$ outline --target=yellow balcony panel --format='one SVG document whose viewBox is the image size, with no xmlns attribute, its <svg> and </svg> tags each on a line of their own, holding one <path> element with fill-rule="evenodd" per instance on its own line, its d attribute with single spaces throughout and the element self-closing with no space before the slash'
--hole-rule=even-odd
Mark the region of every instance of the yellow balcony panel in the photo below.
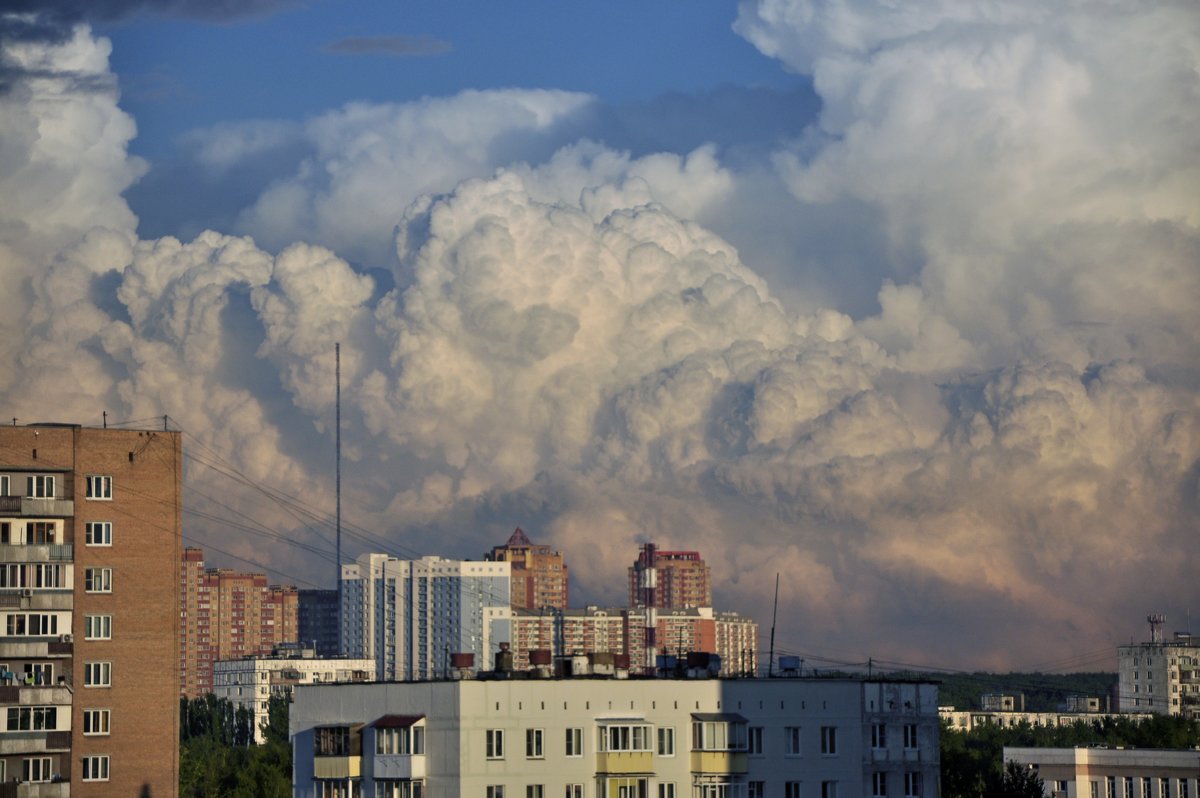
<svg viewBox="0 0 1200 798">
<path fill-rule="evenodd" d="M 747 754 L 743 752 L 703 751 L 692 751 L 691 756 L 691 771 L 695 773 L 716 774 L 744 774 L 748 772 Z"/>
<path fill-rule="evenodd" d="M 314 778 L 323 779 L 334 779 L 357 778 L 361 776 L 362 768 L 362 756 L 315 756 L 314 761 Z"/>
<path fill-rule="evenodd" d="M 597 773 L 618 774 L 649 774 L 654 772 L 653 753 L 648 751 L 640 751 L 636 752 L 601 752 L 597 753 L 596 767 Z"/>
</svg>

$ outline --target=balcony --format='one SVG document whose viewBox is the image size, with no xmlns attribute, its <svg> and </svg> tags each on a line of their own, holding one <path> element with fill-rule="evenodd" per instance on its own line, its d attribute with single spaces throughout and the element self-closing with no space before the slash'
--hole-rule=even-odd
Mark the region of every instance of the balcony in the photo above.
<svg viewBox="0 0 1200 798">
<path fill-rule="evenodd" d="M 0 756 L 44 754 L 69 752 L 71 748 L 71 731 L 44 731 L 7 732 L 0 735 Z"/>
<path fill-rule="evenodd" d="M 606 774 L 652 774 L 654 770 L 653 753 L 648 751 L 618 751 L 616 752 L 598 752 L 596 756 L 596 772 Z"/>
<path fill-rule="evenodd" d="M 337 779 L 360 778 L 362 770 L 361 766 L 362 756 L 357 755 L 353 756 L 314 756 L 314 764 L 313 777 L 317 779 Z"/>
<path fill-rule="evenodd" d="M 73 562 L 73 544 L 61 543 L 63 544 L 0 544 L 0 563 L 68 562 Z"/>
<path fill-rule="evenodd" d="M 21 782 L 11 781 L 0 784 L 0 798 L 70 798 L 70 782 L 65 780 L 56 782 Z"/>
<path fill-rule="evenodd" d="M 375 755 L 372 764 L 372 779 L 423 779 L 426 775 L 426 755 Z"/>
<path fill-rule="evenodd" d="M 73 515 L 73 500 L 61 498 L 37 498 L 14 496 L 0 496 L 0 514 L 11 515 L 42 517 L 68 517 Z"/>
<path fill-rule="evenodd" d="M 4 685 L 0 687 L 0 706 L 52 706 L 69 707 L 72 702 L 73 689 L 64 683 L 53 685 L 31 686 L 20 684 Z"/>
<path fill-rule="evenodd" d="M 748 772 L 747 754 L 743 752 L 723 751 L 692 751 L 691 756 L 691 772 L 698 774 L 744 774 Z"/>
</svg>

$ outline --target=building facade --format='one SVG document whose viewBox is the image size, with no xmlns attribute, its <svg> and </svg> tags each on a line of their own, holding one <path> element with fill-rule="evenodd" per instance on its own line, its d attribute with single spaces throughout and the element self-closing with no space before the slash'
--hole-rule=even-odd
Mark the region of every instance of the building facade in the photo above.
<svg viewBox="0 0 1200 798">
<path fill-rule="evenodd" d="M 341 649 L 347 656 L 375 660 L 377 680 L 421 680 L 444 677 L 449 671 L 451 654 L 472 654 L 477 667 L 490 668 L 494 642 L 510 641 L 510 563 L 463 561 L 430 556 L 415 560 L 402 560 L 382 554 L 365 554 L 352 564 L 342 566 Z"/>
<path fill-rule="evenodd" d="M 290 701 L 294 688 L 299 685 L 374 681 L 374 664 L 373 660 L 318 657 L 313 649 L 285 648 L 276 649 L 271 655 L 219 661 L 214 665 L 213 692 L 217 697 L 229 700 L 239 709 L 245 709 L 251 713 L 251 725 L 255 742 L 261 745 L 265 740 L 265 730 L 268 722 L 270 699 L 284 698 Z"/>
<path fill-rule="evenodd" d="M 213 662 L 269 653 L 277 646 L 298 641 L 298 590 L 294 587 L 269 584 L 265 574 L 237 572 L 229 569 L 205 568 L 202 549 L 188 547 L 183 551 L 179 586 L 181 613 L 181 628 L 179 669 L 182 695 L 194 699 L 212 692 Z"/>
<path fill-rule="evenodd" d="M 1118 702 L 1120 711 L 1176 715 L 1192 718 L 1200 718 L 1200 638 L 1185 632 L 1176 632 L 1172 640 L 1163 640 L 1160 632 L 1152 623 L 1152 641 L 1145 643 L 1118 646 Z"/>
<path fill-rule="evenodd" d="M 629 606 L 668 609 L 683 609 L 691 607 L 712 607 L 712 600 L 710 568 L 696 551 L 662 551 L 654 543 L 641 544 L 638 558 L 628 570 L 629 590 Z"/>
<path fill-rule="evenodd" d="M 939 731 L 936 686 L 930 683 L 865 681 L 845 679 L 507 679 L 404 684 L 307 686 L 297 688 L 290 718 L 294 755 L 293 796 L 391 796 L 517 798 L 685 798 L 801 798 L 830 798 L 878 795 L 936 798 L 939 788 Z"/>
<path fill-rule="evenodd" d="M 561 553 L 549 546 L 532 543 L 519 526 L 504 545 L 495 547 L 485 557 L 486 561 L 510 563 L 511 569 L 511 607 L 515 609 L 568 608 L 569 576 L 568 568 Z"/>
<path fill-rule="evenodd" d="M 1200 787 L 1200 750 L 1122 749 L 1097 747 L 1053 748 L 1004 747 L 1003 754 L 1004 762 L 1015 762 L 1036 771 L 1043 782 L 1044 794 L 1049 798 L 1190 798 L 1196 796 Z"/>
<path fill-rule="evenodd" d="M 46 424 L 0 428 L 0 698 L 0 781 L 16 784 L 12 795 L 38 797 L 133 795 L 175 796 L 178 792 L 179 609 L 177 583 L 181 549 L 181 438 L 179 432 L 92 428 Z"/>
<path fill-rule="evenodd" d="M 645 629 L 652 616 L 655 636 L 661 643 L 659 653 L 685 659 L 687 654 L 699 652 L 717 654 L 721 660 L 720 674 L 724 676 L 751 675 L 757 671 L 757 623 L 736 613 L 715 612 L 710 607 L 652 611 L 648 608 L 605 608 L 589 607 L 559 611 L 539 610 L 513 610 L 512 618 L 514 665 L 519 671 L 530 666 L 530 652 L 542 650 L 554 659 L 582 654 L 611 654 L 624 656 L 634 673 L 654 674 L 658 662 L 648 660 Z"/>
<path fill-rule="evenodd" d="M 300 589 L 298 599 L 298 639 L 301 644 L 312 647 L 320 657 L 335 657 L 339 655 L 339 630 L 338 591 L 334 589 Z"/>
</svg>

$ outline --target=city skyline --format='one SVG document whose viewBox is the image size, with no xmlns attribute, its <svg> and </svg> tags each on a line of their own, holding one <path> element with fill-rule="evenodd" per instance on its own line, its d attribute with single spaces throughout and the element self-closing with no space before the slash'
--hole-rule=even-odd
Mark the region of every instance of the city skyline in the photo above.
<svg viewBox="0 0 1200 798">
<path fill-rule="evenodd" d="M 905 5 L 789 0 L 679 6 L 468 8 L 473 12 L 261 0 L 233 12 L 191 0 L 18 0 L 0 22 L 0 271 L 15 288 L 1 298 L 0 403 L 8 419 L 100 424 L 170 417 L 184 433 L 186 540 L 296 581 L 333 586 L 335 342 L 341 345 L 342 510 L 351 537 L 343 564 L 385 539 L 399 552 L 475 558 L 520 526 L 572 561 L 572 604 L 620 605 L 638 544 L 701 552 L 713 568 L 713 604 L 769 623 L 777 573 L 783 647 L 847 658 L 1018 670 L 1096 655 L 1140 634 L 1144 613 L 1161 612 L 1180 629 L 1198 602 L 1195 549 L 1200 451 L 1200 153 L 1193 59 L 1200 22 L 1187 3 Z"/>
</svg>

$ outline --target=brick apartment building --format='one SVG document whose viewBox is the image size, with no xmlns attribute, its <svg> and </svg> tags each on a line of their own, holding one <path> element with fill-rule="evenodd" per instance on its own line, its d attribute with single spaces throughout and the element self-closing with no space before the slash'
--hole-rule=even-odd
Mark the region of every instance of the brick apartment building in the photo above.
<svg viewBox="0 0 1200 798">
<path fill-rule="evenodd" d="M 569 573 L 562 554 L 549 546 L 532 543 L 523 530 L 518 527 L 504 545 L 495 547 L 485 557 L 486 561 L 511 563 L 511 606 L 515 609 L 567 608 L 569 589 Z"/>
<path fill-rule="evenodd" d="M 213 690 L 213 662 L 269 654 L 278 645 L 298 642 L 298 590 L 293 586 L 270 585 L 265 574 L 237 572 L 229 569 L 205 568 L 202 549 L 189 547 L 183 550 L 179 581 L 181 628 L 178 666 L 181 694 L 190 698 L 206 695 Z"/>
<path fill-rule="evenodd" d="M 57 798 L 73 795 L 174 797 L 178 792 L 178 649 L 179 611 L 176 581 L 181 547 L 181 437 L 179 432 L 89 428 L 59 423 L 0 427 L 0 687 L 0 775 L 5 795 Z"/>
</svg>

